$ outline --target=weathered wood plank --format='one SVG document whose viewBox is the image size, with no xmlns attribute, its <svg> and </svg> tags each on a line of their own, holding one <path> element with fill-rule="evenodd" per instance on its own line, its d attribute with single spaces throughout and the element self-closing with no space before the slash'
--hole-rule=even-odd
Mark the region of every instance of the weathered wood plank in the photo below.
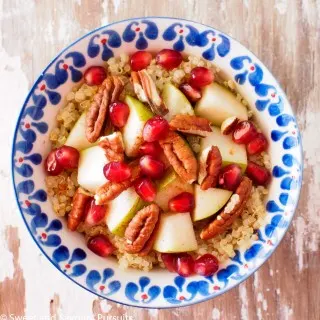
<svg viewBox="0 0 320 320">
<path fill-rule="evenodd" d="M 12 278 L 6 277 L 0 284 L 0 309 L 1 313 L 8 314 L 12 313 L 18 316 L 23 316 L 25 313 L 25 281 L 21 265 L 19 259 L 19 253 L 20 241 L 17 236 L 18 232 L 17 228 L 12 227 L 8 226 L 6 229 L 5 236 L 7 240 L 8 244 L 8 250 L 12 253 L 13 257 L 13 262 L 14 270 Z"/>
</svg>

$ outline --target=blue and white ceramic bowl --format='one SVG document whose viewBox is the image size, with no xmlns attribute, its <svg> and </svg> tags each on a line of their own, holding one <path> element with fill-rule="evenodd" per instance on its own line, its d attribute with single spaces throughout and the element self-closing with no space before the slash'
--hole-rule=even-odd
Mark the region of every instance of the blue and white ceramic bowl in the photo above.
<svg viewBox="0 0 320 320">
<path fill-rule="evenodd" d="M 24 104 L 18 120 L 14 136 L 12 158 L 13 180 L 18 204 L 23 218 L 27 227 L 39 248 L 56 267 L 70 279 L 79 285 L 95 294 L 119 303 L 140 307 L 159 308 L 184 306 L 210 299 L 227 291 L 247 278 L 263 264 L 275 249 L 283 237 L 292 219 L 298 200 L 302 176 L 301 142 L 297 125 L 290 105 L 276 80 L 258 58 L 236 41 L 227 35 L 208 26 L 185 20 L 169 18 L 149 17 L 117 22 L 100 28 L 89 33 L 66 48 L 52 61 L 35 82 Z M 124 271 L 120 270 L 116 261 L 103 259 L 91 253 L 86 247 L 83 237 L 79 234 L 68 232 L 64 219 L 58 219 L 53 212 L 46 192 L 45 177 L 42 162 L 50 150 L 49 133 L 55 125 L 55 117 L 59 109 L 64 103 L 64 97 L 82 77 L 83 73 L 89 66 L 101 64 L 111 57 L 124 52 L 131 53 L 137 50 L 145 50 L 158 51 L 164 48 L 171 48 L 208 59 L 221 68 L 229 79 L 233 79 L 237 84 L 237 89 L 249 103 L 270 142 L 270 151 L 273 178 L 266 204 L 267 215 L 265 226 L 258 231 L 259 239 L 247 250 L 239 250 L 234 258 L 226 262 L 213 277 L 194 276 L 189 278 L 184 278 L 163 270 L 148 272 L 133 270 Z"/>
</svg>

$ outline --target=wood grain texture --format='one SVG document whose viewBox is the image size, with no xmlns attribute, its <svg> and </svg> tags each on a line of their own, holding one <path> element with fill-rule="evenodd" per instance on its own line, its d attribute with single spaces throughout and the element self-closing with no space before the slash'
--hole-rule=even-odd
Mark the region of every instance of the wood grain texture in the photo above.
<svg viewBox="0 0 320 320">
<path fill-rule="evenodd" d="M 12 253 L 13 257 L 14 271 L 12 278 L 7 277 L 0 284 L 0 297 L 3 297 L 0 300 L 0 307 L 1 313 L 13 313 L 19 316 L 23 316 L 25 309 L 25 281 L 23 276 L 23 272 L 21 266 L 19 262 L 19 253 L 20 241 L 17 234 L 17 228 L 7 226 L 5 236 L 8 242 L 8 250 Z"/>
<path fill-rule="evenodd" d="M 319 249 L 320 211 L 320 124 L 320 0 L 314 0 L 214 0 L 156 0 L 150 1 L 134 0 L 130 1 L 58 0 L 0 0 L 0 93 L 4 100 L 0 107 L 0 143 L 6 155 L 0 159 L 0 194 L 3 202 L 0 207 L 0 314 L 26 315 L 40 318 L 46 316 L 88 316 L 109 315 L 120 316 L 126 314 L 134 319 L 240 319 L 296 319 L 319 320 L 319 275 L 320 253 Z M 190 307 L 167 310 L 145 310 L 122 306 L 99 299 L 76 286 L 57 272 L 40 253 L 26 231 L 16 207 L 13 195 L 8 190 L 10 176 L 8 136 L 12 134 L 16 118 L 28 89 L 41 71 L 55 54 L 68 44 L 91 29 L 106 23 L 132 17 L 159 15 L 186 18 L 210 25 L 227 33 L 242 43 L 261 59 L 279 81 L 295 111 L 302 134 L 305 161 L 304 180 L 299 206 L 294 220 L 281 244 L 269 260 L 256 273 L 240 286 L 213 300 Z"/>
</svg>

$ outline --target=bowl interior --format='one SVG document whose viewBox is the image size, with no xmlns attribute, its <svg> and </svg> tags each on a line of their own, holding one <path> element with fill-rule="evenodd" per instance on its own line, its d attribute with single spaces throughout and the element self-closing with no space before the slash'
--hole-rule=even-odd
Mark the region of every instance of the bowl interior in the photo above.
<svg viewBox="0 0 320 320">
<path fill-rule="evenodd" d="M 185 20 L 168 18 L 151 17 L 133 19 L 119 22 L 97 29 L 78 40 L 63 51 L 51 62 L 35 83 L 26 100 L 17 123 L 13 144 L 12 162 L 14 186 L 19 206 L 27 227 L 40 249 L 57 268 L 72 280 L 84 288 L 96 294 L 120 303 L 143 307 L 168 307 L 183 306 L 199 302 L 218 295 L 230 289 L 248 277 L 269 257 L 284 235 L 292 218 L 298 200 L 301 182 L 301 149 L 299 133 L 293 113 L 285 95 L 274 78 L 262 63 L 242 45 L 223 33 L 208 26 Z M 114 259 L 103 259 L 91 253 L 86 247 L 84 239 L 80 234 L 67 231 L 65 221 L 55 216 L 48 197 L 44 181 L 45 175 L 42 163 L 50 149 L 49 133 L 55 126 L 55 117 L 60 107 L 65 104 L 65 95 L 81 80 L 83 72 L 91 65 L 102 65 L 110 57 L 139 50 L 159 51 L 164 48 L 170 48 L 211 60 L 217 66 L 222 69 L 227 79 L 234 80 L 238 91 L 248 102 L 263 130 L 269 139 L 273 178 L 266 203 L 267 216 L 264 225 L 258 232 L 259 239 L 246 250 L 238 250 L 236 256 L 223 264 L 215 276 L 208 278 L 198 276 L 184 278 L 163 270 L 156 270 L 148 272 L 133 270 L 121 270 Z"/>
</svg>

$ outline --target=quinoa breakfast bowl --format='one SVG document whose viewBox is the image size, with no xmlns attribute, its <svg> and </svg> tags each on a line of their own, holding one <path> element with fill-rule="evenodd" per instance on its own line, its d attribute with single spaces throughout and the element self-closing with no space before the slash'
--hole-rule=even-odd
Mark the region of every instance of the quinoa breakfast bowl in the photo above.
<svg viewBox="0 0 320 320">
<path fill-rule="evenodd" d="M 27 228 L 41 250 L 56 267 L 71 280 L 98 296 L 117 302 L 138 307 L 161 308 L 184 306 L 207 300 L 227 291 L 247 278 L 265 262 L 284 236 L 293 216 L 298 201 L 302 176 L 301 143 L 296 121 L 285 95 L 266 67 L 249 51 L 229 36 L 208 26 L 181 19 L 150 17 L 117 22 L 95 30 L 78 40 L 63 51 L 52 61 L 34 84 L 21 111 L 14 136 L 12 159 L 13 181 L 18 204 Z"/>
</svg>

